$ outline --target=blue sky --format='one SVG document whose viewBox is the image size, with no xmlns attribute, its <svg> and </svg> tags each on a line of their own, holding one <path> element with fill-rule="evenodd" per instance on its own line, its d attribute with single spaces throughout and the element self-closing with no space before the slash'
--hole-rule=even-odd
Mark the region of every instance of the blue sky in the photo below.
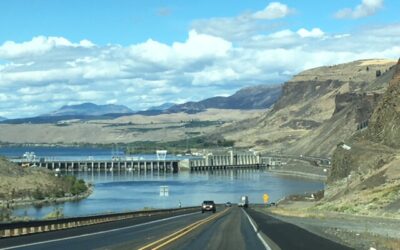
<svg viewBox="0 0 400 250">
<path fill-rule="evenodd" d="M 142 42 L 150 38 L 166 43 L 185 40 L 192 22 L 197 19 L 204 19 L 220 17 L 232 17 L 247 12 L 254 12 L 265 8 L 269 2 L 264 0 L 237 1 L 225 0 L 214 1 L 208 0 L 192 2 L 184 0 L 166 1 L 96 0 L 1 0 L 0 5 L 0 21 L 1 25 L 0 34 L 0 43 L 10 40 L 20 42 L 30 40 L 35 36 L 41 35 L 48 36 L 61 36 L 73 41 L 88 39 L 99 45 L 114 43 L 125 45 Z M 340 9 L 347 7 L 353 7 L 360 4 L 360 0 L 337 0 L 333 1 L 297 0 L 283 2 L 295 10 L 295 13 L 284 20 L 279 20 L 282 26 L 298 29 L 305 27 L 316 27 L 333 32 L 348 32 L 361 26 L 383 24 L 399 21 L 398 14 L 400 7 L 400 2 L 395 0 L 390 1 L 386 0 L 382 9 L 375 14 L 366 18 L 335 20 L 334 13 Z"/>
<path fill-rule="evenodd" d="M 278 2 L 257 0 L 249 1 L 228 0 L 216 1 L 176 1 L 84 0 L 1 0 L 0 5 L 0 116 L 13 117 L 30 116 L 48 112 L 63 105 L 86 102 L 123 104 L 137 110 L 167 102 L 181 102 L 200 99 L 216 95 L 228 95 L 242 87 L 259 84 L 281 83 L 300 71 L 308 68 L 366 58 L 398 58 L 400 54 L 400 21 L 398 15 L 400 0 L 341 0 L 331 1 L 291 0 Z"/>
</svg>

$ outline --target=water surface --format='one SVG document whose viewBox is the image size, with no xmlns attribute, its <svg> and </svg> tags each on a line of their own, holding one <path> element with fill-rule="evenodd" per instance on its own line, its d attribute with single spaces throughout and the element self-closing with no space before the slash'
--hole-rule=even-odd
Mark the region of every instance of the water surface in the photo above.
<svg viewBox="0 0 400 250">
<path fill-rule="evenodd" d="M 138 210 L 145 208 L 177 208 L 180 201 L 183 206 L 199 206 L 203 200 L 213 200 L 217 203 L 224 203 L 228 201 L 237 203 L 241 195 L 248 195 L 251 203 L 263 203 L 263 193 L 268 193 L 272 202 L 290 194 L 319 190 L 323 188 L 323 182 L 277 175 L 264 170 L 229 170 L 198 173 L 181 172 L 176 174 L 169 173 L 141 174 L 130 172 L 113 173 L 85 172 L 77 173 L 76 176 L 90 182 L 95 185 L 93 194 L 86 199 L 76 202 L 69 202 L 57 205 L 50 205 L 37 208 L 33 207 L 20 208 L 15 211 L 16 215 L 41 218 L 52 211 L 56 206 L 63 209 L 65 216 L 78 216 L 111 212 L 120 212 Z M 160 186 L 168 186 L 168 196 L 160 196 Z"/>
</svg>

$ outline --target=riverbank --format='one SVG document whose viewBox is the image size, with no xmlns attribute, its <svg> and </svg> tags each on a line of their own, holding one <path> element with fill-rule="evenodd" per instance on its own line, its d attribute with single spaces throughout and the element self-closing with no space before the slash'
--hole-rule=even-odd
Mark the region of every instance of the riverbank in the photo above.
<svg viewBox="0 0 400 250">
<path fill-rule="evenodd" d="M 329 174 L 330 170 L 329 166 L 321 166 L 313 165 L 307 161 L 303 161 L 295 159 L 289 159 L 284 165 L 272 166 L 268 167 L 268 171 L 275 174 L 282 175 L 298 177 L 317 180 L 326 181 Z"/>
<path fill-rule="evenodd" d="M 0 209 L 3 208 L 10 208 L 10 209 L 23 207 L 30 206 L 41 206 L 51 204 L 58 204 L 66 202 L 78 201 L 86 198 L 90 196 L 93 192 L 94 186 L 90 185 L 88 185 L 88 189 L 84 192 L 80 194 L 76 195 L 72 195 L 63 197 L 46 197 L 43 199 L 37 200 L 39 199 L 26 198 L 22 198 L 7 200 L 0 200 Z"/>
<path fill-rule="evenodd" d="M 314 201 L 294 201 L 286 199 L 278 203 L 276 207 L 272 207 L 266 208 L 261 206 L 256 208 L 260 212 L 266 213 L 279 219 L 296 225 L 309 231 L 321 236 L 352 247 L 356 249 L 397 249 L 400 245 L 400 231 L 398 226 L 400 223 L 400 217 L 394 217 L 365 216 L 328 211 L 323 211 L 315 210 L 314 206 L 318 203 Z"/>
</svg>

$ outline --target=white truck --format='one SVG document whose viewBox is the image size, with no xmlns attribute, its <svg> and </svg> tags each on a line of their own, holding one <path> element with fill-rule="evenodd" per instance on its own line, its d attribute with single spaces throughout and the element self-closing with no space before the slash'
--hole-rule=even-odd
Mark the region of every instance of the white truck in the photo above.
<svg viewBox="0 0 400 250">
<path fill-rule="evenodd" d="M 240 200 L 238 204 L 239 207 L 242 207 L 247 208 L 249 203 L 248 196 L 241 196 Z"/>
</svg>

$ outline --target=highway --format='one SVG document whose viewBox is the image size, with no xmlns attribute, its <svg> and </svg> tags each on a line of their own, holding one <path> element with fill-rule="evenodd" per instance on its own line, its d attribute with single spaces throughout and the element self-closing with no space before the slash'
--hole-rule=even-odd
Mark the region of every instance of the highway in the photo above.
<svg viewBox="0 0 400 250">
<path fill-rule="evenodd" d="M 337 250 L 351 249 L 311 233 L 294 225 L 276 219 L 270 216 L 251 209 L 243 209 L 236 206 L 229 208 L 219 206 L 216 213 L 207 212 L 203 214 L 198 209 L 173 215 L 157 215 L 149 217 L 143 217 L 83 227 L 3 239 L 0 240 L 0 249 L 140 249 L 144 250 L 149 249 L 252 249 L 306 249 L 310 250 L 317 249 Z M 256 224 L 263 234 L 255 233 Z M 248 216 L 252 218 L 251 223 Z"/>
<path fill-rule="evenodd" d="M 235 206 L 229 209 L 221 216 L 210 222 L 202 227 L 201 230 L 197 230 L 190 234 L 173 242 L 172 244 L 168 245 L 166 249 L 210 249 L 241 249 L 245 250 L 247 249 L 251 250 L 266 249 L 262 243 L 258 238 L 254 230 L 246 216 L 243 212 L 242 209 Z"/>
<path fill-rule="evenodd" d="M 120 221 L 70 229 L 16 237 L 0 239 L 0 249 L 31 249 L 29 250 L 39 249 L 43 250 L 48 249 L 72 249 L 76 250 L 83 249 L 138 249 L 144 244 L 152 242 L 194 222 L 205 218 L 211 215 L 210 213 L 202 214 L 199 209 L 188 213 L 184 213 L 170 217 L 170 215 L 159 215 L 148 217 L 142 217 Z"/>
</svg>

